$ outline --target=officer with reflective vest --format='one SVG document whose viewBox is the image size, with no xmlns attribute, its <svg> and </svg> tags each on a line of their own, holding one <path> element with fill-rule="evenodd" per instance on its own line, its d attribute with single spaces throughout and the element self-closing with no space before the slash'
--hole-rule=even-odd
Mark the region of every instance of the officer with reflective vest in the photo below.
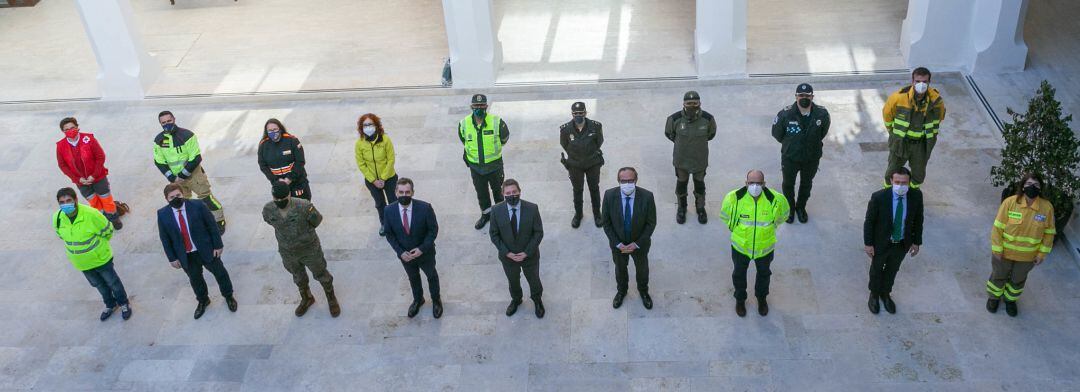
<svg viewBox="0 0 1080 392">
<path fill-rule="evenodd" d="M 754 290 L 758 301 L 758 311 L 761 316 L 767 315 L 768 309 L 766 298 L 768 294 L 771 274 L 770 265 L 773 259 L 776 240 L 776 228 L 785 221 L 789 213 L 789 204 L 783 195 L 765 186 L 764 173 L 759 170 L 751 170 L 746 177 L 746 186 L 728 193 L 724 198 L 720 215 L 722 220 L 731 232 L 732 258 L 734 265 L 732 276 L 736 301 L 736 314 L 743 318 L 746 313 L 745 305 L 747 284 L 746 275 L 750 262 L 754 261 L 757 271 Z"/>
<path fill-rule="evenodd" d="M 157 134 L 154 140 L 154 161 L 156 166 L 169 182 L 179 185 L 185 198 L 190 198 L 192 192 L 207 205 L 214 217 L 223 235 L 226 225 L 222 206 L 213 195 L 206 173 L 201 165 L 202 159 L 200 148 L 196 136 L 192 131 L 176 126 L 174 115 L 169 111 L 161 111 L 158 118 L 163 131 Z"/>
<path fill-rule="evenodd" d="M 996 313 L 1002 297 L 1005 299 L 1006 311 L 1009 316 L 1015 317 L 1018 312 L 1016 302 L 1023 292 L 1028 274 L 1035 266 L 1041 264 L 1052 249 L 1056 230 L 1053 205 L 1040 195 L 1043 184 L 1042 176 L 1028 173 L 1018 185 L 1016 195 L 1006 198 L 1000 205 L 991 232 L 992 272 L 986 284 L 989 297 L 986 307 L 989 312 Z"/>
<path fill-rule="evenodd" d="M 258 147 L 258 161 L 261 170 L 272 185 L 276 182 L 282 182 L 289 185 L 291 196 L 311 201 L 311 193 L 305 167 L 305 158 L 303 147 L 298 138 L 289 133 L 283 124 L 275 118 L 270 118 L 264 125 L 264 135 Z"/>
<path fill-rule="evenodd" d="M 471 101 L 471 114 L 462 119 L 458 125 L 459 138 L 464 146 L 463 159 L 469 168 L 481 211 L 481 216 L 473 227 L 478 230 L 482 229 L 490 219 L 490 211 L 493 204 L 503 202 L 503 197 L 500 190 L 504 177 L 502 154 L 503 147 L 507 142 L 510 134 L 506 123 L 498 116 L 487 112 L 488 104 L 487 96 L 481 94 L 474 94 Z"/>
<path fill-rule="evenodd" d="M 889 155 L 884 184 L 885 188 L 891 185 L 889 175 L 906 164 L 910 164 L 911 176 L 911 189 L 917 189 L 924 183 L 927 163 L 936 142 L 941 122 L 945 115 L 946 110 L 941 96 L 937 89 L 928 87 L 932 75 L 927 68 L 919 67 L 912 72 L 912 84 L 904 87 L 890 96 L 883 107 L 883 119 L 889 135 Z"/>
<path fill-rule="evenodd" d="M 124 320 L 129 319 L 132 313 L 124 286 L 114 269 L 113 256 L 109 242 L 113 235 L 114 228 L 110 221 L 98 210 L 90 206 L 77 203 L 75 190 L 71 188 L 62 188 L 57 193 L 57 201 L 60 207 L 53 217 L 53 225 L 59 238 L 65 242 L 66 253 L 73 266 L 84 274 L 89 283 L 98 290 L 106 306 L 100 315 L 100 321 L 107 320 L 119 306 Z"/>
</svg>

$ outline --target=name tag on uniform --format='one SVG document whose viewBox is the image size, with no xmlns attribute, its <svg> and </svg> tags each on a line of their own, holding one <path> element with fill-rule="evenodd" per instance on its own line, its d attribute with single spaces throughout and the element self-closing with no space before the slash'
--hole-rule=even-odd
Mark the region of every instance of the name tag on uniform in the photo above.
<svg viewBox="0 0 1080 392">
<path fill-rule="evenodd" d="M 494 134 L 494 130 L 484 130 L 483 133 L 485 135 L 492 135 Z"/>
<path fill-rule="evenodd" d="M 286 150 L 282 152 L 282 155 L 291 155 L 292 153 L 292 151 L 290 150 Z"/>
<path fill-rule="evenodd" d="M 1009 211 L 1008 214 L 1008 218 L 1011 220 L 1022 220 L 1023 216 L 1024 215 L 1020 212 L 1016 211 Z"/>
<path fill-rule="evenodd" d="M 1046 216 L 1041 214 L 1037 214 L 1034 216 L 1034 220 L 1038 222 L 1045 222 L 1046 220 Z"/>
<path fill-rule="evenodd" d="M 750 215 L 748 214 L 740 214 L 740 218 L 745 219 L 750 219 Z"/>
</svg>

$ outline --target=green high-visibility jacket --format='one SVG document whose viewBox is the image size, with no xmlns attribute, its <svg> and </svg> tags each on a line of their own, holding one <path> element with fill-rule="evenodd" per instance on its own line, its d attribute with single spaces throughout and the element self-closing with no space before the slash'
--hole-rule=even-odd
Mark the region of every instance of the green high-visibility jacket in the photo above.
<svg viewBox="0 0 1080 392">
<path fill-rule="evenodd" d="M 459 137 L 464 145 L 464 154 L 467 162 L 473 164 L 487 164 L 501 159 L 503 143 L 501 132 L 501 118 L 495 115 L 487 113 L 482 128 L 478 132 L 470 114 L 459 122 Z M 481 142 L 484 155 L 480 156 Z"/>
<path fill-rule="evenodd" d="M 201 162 L 202 158 L 197 138 L 192 131 L 177 127 L 172 133 L 164 132 L 159 133 L 154 140 L 154 158 L 155 164 L 161 173 L 171 182 L 178 177 L 184 179 L 189 178 Z"/>
<path fill-rule="evenodd" d="M 65 242 L 66 252 L 70 261 L 75 268 L 81 271 L 91 270 L 109 262 L 113 257 L 109 241 L 112 237 L 114 230 L 112 225 L 101 212 L 94 208 L 83 204 L 76 204 L 77 211 L 75 219 L 71 219 L 60 210 L 55 213 L 53 219 L 56 232 L 60 239 Z"/>
<path fill-rule="evenodd" d="M 731 242 L 734 249 L 752 259 L 757 259 L 768 255 L 773 251 L 776 241 L 776 230 L 778 226 L 784 223 L 789 213 L 789 205 L 785 197 L 780 193 L 768 188 L 763 188 L 762 194 L 755 200 L 749 193 L 745 187 L 727 193 L 723 201 L 720 216 L 731 232 Z"/>
</svg>

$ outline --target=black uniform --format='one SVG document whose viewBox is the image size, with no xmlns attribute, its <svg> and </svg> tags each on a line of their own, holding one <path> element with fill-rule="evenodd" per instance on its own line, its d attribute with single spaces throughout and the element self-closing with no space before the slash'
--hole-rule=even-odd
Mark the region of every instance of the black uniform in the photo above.
<svg viewBox="0 0 1080 392">
<path fill-rule="evenodd" d="M 291 180 L 290 186 L 291 196 L 311 200 L 311 194 L 306 174 L 304 153 L 302 145 L 296 137 L 283 131 L 279 140 L 275 142 L 265 135 L 258 148 L 258 160 L 261 171 L 271 183 L 286 178 Z"/>
<path fill-rule="evenodd" d="M 796 104 L 787 106 L 777 114 L 772 127 L 772 136 L 782 144 L 782 167 L 783 179 L 782 190 L 789 203 L 793 207 L 792 211 L 803 210 L 810 196 L 812 181 L 817 171 L 822 153 L 823 141 L 827 134 L 830 124 L 829 112 L 825 108 L 813 103 L 809 115 L 802 115 Z M 799 188 L 797 200 L 795 196 L 795 182 L 797 174 L 799 178 Z"/>
<path fill-rule="evenodd" d="M 592 209 L 594 217 L 600 217 L 601 202 L 598 183 L 600 170 L 605 162 L 602 154 L 601 147 L 604 141 L 601 123 L 587 118 L 580 132 L 572 120 L 560 126 L 560 143 L 566 152 L 566 157 L 561 160 L 568 171 L 573 190 L 573 199 L 575 211 L 575 216 L 581 216 L 583 207 L 583 189 L 586 178 L 589 189 Z"/>
</svg>

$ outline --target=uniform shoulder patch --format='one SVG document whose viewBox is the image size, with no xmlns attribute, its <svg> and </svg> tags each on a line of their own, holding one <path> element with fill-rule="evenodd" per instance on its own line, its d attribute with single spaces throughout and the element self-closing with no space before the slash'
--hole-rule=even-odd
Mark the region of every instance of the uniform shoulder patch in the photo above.
<svg viewBox="0 0 1080 392">
<path fill-rule="evenodd" d="M 783 111 L 788 111 L 792 109 L 792 105 L 788 104 L 790 105 L 786 105 L 782 110 Z"/>
<path fill-rule="evenodd" d="M 706 111 L 702 110 L 701 113 L 701 117 L 707 120 L 713 120 L 714 116 L 710 113 Z"/>
<path fill-rule="evenodd" d="M 588 121 L 589 121 L 597 126 L 602 126 L 602 123 L 598 121 L 589 119 Z"/>
</svg>

